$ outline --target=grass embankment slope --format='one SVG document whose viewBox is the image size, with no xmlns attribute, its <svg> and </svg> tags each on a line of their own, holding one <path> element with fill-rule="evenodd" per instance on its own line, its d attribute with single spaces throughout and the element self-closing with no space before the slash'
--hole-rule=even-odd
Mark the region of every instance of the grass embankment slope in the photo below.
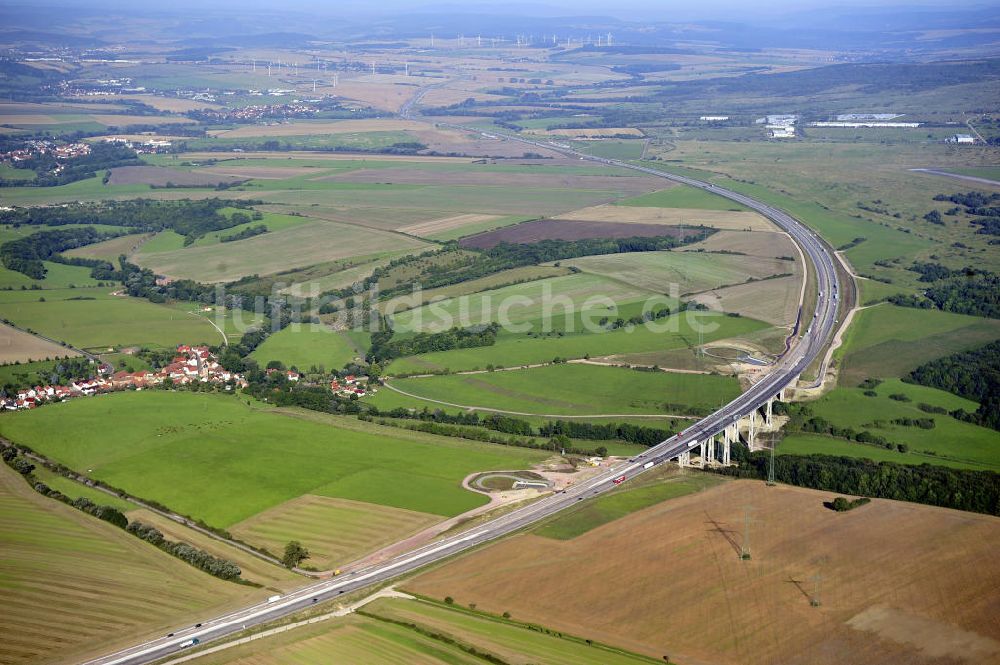
<svg viewBox="0 0 1000 665">
<path fill-rule="evenodd" d="M 0 424 L 2 434 L 74 468 L 138 496 L 161 502 L 174 510 L 202 519 L 213 526 L 226 527 L 304 494 L 348 499 L 443 516 L 455 515 L 482 504 L 485 498 L 462 489 L 459 481 L 473 471 L 526 468 L 544 456 L 542 452 L 475 443 L 408 432 L 307 412 L 300 414 L 253 408 L 234 396 L 148 391 L 137 393 L 122 393 L 46 406 L 31 412 L 8 414 Z M 115 422 L 115 436 L 108 437 L 108 422 Z"/>
<path fill-rule="evenodd" d="M 0 600 L 6 617 L 0 624 L 0 660 L 11 665 L 79 661 L 85 653 L 161 631 L 228 601 L 261 592 L 216 579 L 160 551 L 113 526 L 34 492 L 21 478 L 4 465 L 0 467 L 0 540 L 3 544 L 3 572 L 0 576 Z"/>
<path fill-rule="evenodd" d="M 404 588 L 438 599 L 451 595 L 457 604 L 477 603 L 479 609 L 494 612 L 509 611 L 514 617 L 659 658 L 668 654 L 672 661 L 752 665 L 787 662 L 839 665 L 845 662 L 881 663 L 966 661 L 986 662 L 1000 655 L 1000 627 L 982 617 L 994 615 L 995 589 L 1000 582 L 1000 564 L 991 554 L 998 545 L 998 518 L 880 499 L 848 513 L 836 513 L 823 506 L 834 494 L 752 481 L 732 481 L 706 491 L 657 504 L 563 541 L 523 534 L 457 559 L 405 583 Z M 753 505 L 750 533 L 751 561 L 740 561 L 744 508 Z M 810 606 L 814 574 L 821 573 L 820 607 Z M 706 640 L 702 634 L 708 624 L 727 639 Z"/>
</svg>

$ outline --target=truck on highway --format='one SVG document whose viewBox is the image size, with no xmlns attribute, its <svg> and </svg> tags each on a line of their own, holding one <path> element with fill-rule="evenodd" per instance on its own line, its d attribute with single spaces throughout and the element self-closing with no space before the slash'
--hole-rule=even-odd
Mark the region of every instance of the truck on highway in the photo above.
<svg viewBox="0 0 1000 665">
<path fill-rule="evenodd" d="M 648 461 L 650 462 L 645 463 L 642 468 L 644 469 L 648 469 L 655 465 L 653 461 Z"/>
<path fill-rule="evenodd" d="M 616 485 L 620 485 L 622 483 L 626 480 L 626 476 L 625 475 L 621 475 L 621 476 L 614 478 L 612 482 Z"/>
<path fill-rule="evenodd" d="M 273 595 L 269 597 L 268 597 L 267 601 L 268 603 L 272 603 L 278 601 L 281 597 L 281 595 Z"/>
<path fill-rule="evenodd" d="M 188 648 L 196 645 L 200 643 L 200 640 L 197 638 L 192 638 L 180 644 L 180 648 Z"/>
</svg>

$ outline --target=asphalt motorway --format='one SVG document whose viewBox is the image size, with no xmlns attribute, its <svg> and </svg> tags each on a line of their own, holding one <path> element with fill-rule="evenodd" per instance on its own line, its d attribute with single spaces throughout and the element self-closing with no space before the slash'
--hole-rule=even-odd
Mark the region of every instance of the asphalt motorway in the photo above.
<svg viewBox="0 0 1000 665">
<path fill-rule="evenodd" d="M 561 144 L 537 141 L 507 135 L 491 134 L 501 140 L 516 141 L 583 160 L 637 171 L 708 191 L 739 203 L 762 214 L 790 234 L 814 264 L 818 291 L 817 306 L 811 322 L 803 324 L 806 333 L 776 364 L 773 370 L 736 399 L 678 434 L 582 484 L 551 495 L 463 533 L 434 542 L 381 563 L 305 587 L 269 602 L 261 603 L 205 621 L 195 626 L 186 626 L 167 636 L 89 661 L 86 665 L 135 665 L 151 662 L 190 648 L 192 638 L 207 644 L 251 627 L 275 620 L 354 591 L 383 582 L 524 528 L 584 500 L 595 497 L 616 487 L 615 479 L 626 482 L 696 447 L 709 436 L 720 433 L 725 427 L 759 407 L 795 381 L 823 349 L 836 324 L 839 287 L 833 256 L 817 236 L 804 225 L 783 211 L 747 196 L 709 183 L 639 165 L 577 153 Z M 465 131 L 480 131 L 458 125 L 448 126 Z"/>
</svg>

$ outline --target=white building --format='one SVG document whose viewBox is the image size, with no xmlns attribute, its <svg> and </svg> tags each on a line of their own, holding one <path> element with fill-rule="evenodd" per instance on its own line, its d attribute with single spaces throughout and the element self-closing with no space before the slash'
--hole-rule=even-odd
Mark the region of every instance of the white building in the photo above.
<svg viewBox="0 0 1000 665">
<path fill-rule="evenodd" d="M 973 136 L 966 134 L 957 134 L 945 140 L 948 142 L 959 144 L 974 144 L 975 140 Z"/>
<path fill-rule="evenodd" d="M 700 116 L 699 120 L 703 121 L 712 122 L 716 122 L 727 121 L 731 118 L 729 116 L 719 115 L 707 115 L 703 116 Z"/>
</svg>

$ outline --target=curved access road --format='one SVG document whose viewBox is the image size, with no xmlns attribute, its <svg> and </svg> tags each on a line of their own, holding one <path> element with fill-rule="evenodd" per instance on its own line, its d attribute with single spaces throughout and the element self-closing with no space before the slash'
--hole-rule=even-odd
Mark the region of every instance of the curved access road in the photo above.
<svg viewBox="0 0 1000 665">
<path fill-rule="evenodd" d="M 170 635 L 89 661 L 86 665 L 136 665 L 154 661 L 194 646 L 192 640 L 207 643 L 311 607 L 315 604 L 388 580 L 522 529 L 579 502 L 599 495 L 698 446 L 706 437 L 719 433 L 728 425 L 758 408 L 784 388 L 794 384 L 798 377 L 818 356 L 830 336 L 837 318 L 838 275 L 827 247 L 804 225 L 783 211 L 745 195 L 713 184 L 643 166 L 582 154 L 560 144 L 526 139 L 522 137 L 492 133 L 491 137 L 509 141 L 516 141 L 585 161 L 634 170 L 707 191 L 737 202 L 762 214 L 787 232 L 814 264 L 818 291 L 816 311 L 800 340 L 789 349 L 769 373 L 736 399 L 678 434 L 645 451 L 627 462 L 608 470 L 578 486 L 561 491 L 460 534 L 439 540 L 383 562 L 305 587 L 293 593 L 178 629 Z M 478 130 L 458 125 L 447 125 L 454 129 L 482 133 Z M 402 110 L 407 116 L 412 104 Z"/>
</svg>

